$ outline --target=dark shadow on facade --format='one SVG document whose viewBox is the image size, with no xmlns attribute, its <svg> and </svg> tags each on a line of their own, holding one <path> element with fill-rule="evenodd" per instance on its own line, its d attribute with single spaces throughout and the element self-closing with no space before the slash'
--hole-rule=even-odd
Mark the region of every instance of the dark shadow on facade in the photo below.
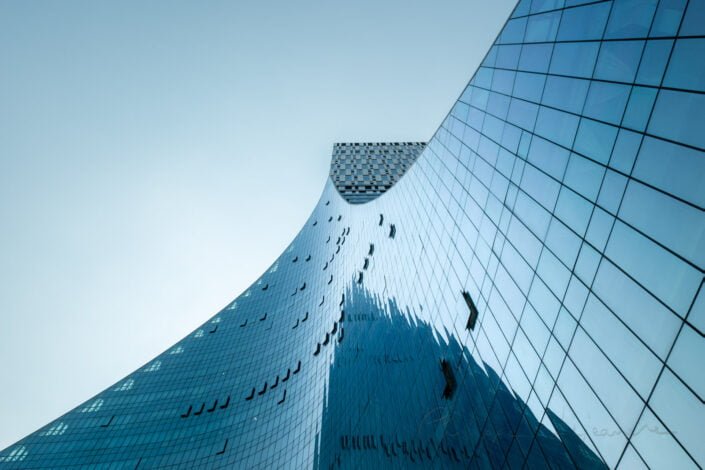
<svg viewBox="0 0 705 470">
<path fill-rule="evenodd" d="M 452 333 L 441 334 L 407 308 L 404 312 L 393 299 L 382 300 L 354 282 L 345 296 L 343 334 L 332 357 L 321 431 L 318 437 L 319 451 L 316 469 L 403 467 L 482 468 L 521 467 L 525 461 L 534 468 L 607 468 L 602 461 L 569 426 L 548 409 L 547 415 L 559 436 L 539 422 L 532 410 L 505 385 L 495 371 L 486 364 L 479 365 Z"/>
</svg>

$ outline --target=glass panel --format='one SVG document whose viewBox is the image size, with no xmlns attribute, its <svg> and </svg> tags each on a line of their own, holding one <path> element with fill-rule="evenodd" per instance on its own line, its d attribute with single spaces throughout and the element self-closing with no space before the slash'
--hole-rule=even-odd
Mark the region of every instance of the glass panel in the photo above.
<svg viewBox="0 0 705 470">
<path fill-rule="evenodd" d="M 563 177 L 570 153 L 565 149 L 551 142 L 535 136 L 532 140 L 528 156 L 528 161 L 558 180 Z"/>
<path fill-rule="evenodd" d="M 693 299 L 701 279 L 699 273 L 693 268 L 625 225 L 618 221 L 615 225 L 606 250 L 607 255 L 629 274 L 682 316 L 686 313 Z"/>
<path fill-rule="evenodd" d="M 701 445 L 702 424 L 705 420 L 705 406 L 689 389 L 666 368 L 649 402 L 652 408 L 669 428 L 678 441 L 689 449 L 690 453 L 699 465 L 705 465 L 705 446 Z"/>
<path fill-rule="evenodd" d="M 590 82 L 586 80 L 548 75 L 546 84 L 546 88 L 543 93 L 542 103 L 549 106 L 565 110 L 576 114 L 581 112 L 584 104 Z"/>
<path fill-rule="evenodd" d="M 705 59 L 705 38 L 700 38 L 696 39 L 680 39 L 676 41 L 666 74 L 664 81 L 664 86 L 700 91 L 705 91 Z"/>
<path fill-rule="evenodd" d="M 705 0 L 689 0 L 687 8 L 681 27 L 679 34 L 682 36 L 687 35 L 691 36 L 705 35 Z"/>
<path fill-rule="evenodd" d="M 557 39 L 559 41 L 597 39 L 601 39 L 610 9 L 610 4 L 605 2 L 585 6 L 567 9 L 563 13 Z"/>
<path fill-rule="evenodd" d="M 553 44 L 524 44 L 522 48 L 519 65 L 519 69 L 522 70 L 543 73 L 547 72 L 551 58 L 553 48 Z"/>
<path fill-rule="evenodd" d="M 574 150 L 604 164 L 608 161 L 617 133 L 617 128 L 612 126 L 587 119 L 582 119 L 579 127 L 574 146 Z"/>
<path fill-rule="evenodd" d="M 625 127 L 640 131 L 645 129 L 652 110 L 654 101 L 656 97 L 657 90 L 653 88 L 639 87 L 633 87 L 631 93 L 622 124 Z"/>
<path fill-rule="evenodd" d="M 555 40 L 556 35 L 560 19 L 561 11 L 557 11 L 531 16 L 529 18 L 524 41 L 528 43 L 535 42 L 546 42 Z"/>
<path fill-rule="evenodd" d="M 541 74 L 518 72 L 516 78 L 513 92 L 513 96 L 535 102 L 540 102 L 544 87 L 546 76 Z"/>
<path fill-rule="evenodd" d="M 649 351 L 639 339 L 625 327 L 623 323 L 600 302 L 594 296 L 590 295 L 581 319 L 581 324 L 586 331 L 597 345 L 616 366 L 642 397 L 648 397 L 662 367 L 661 361 Z"/>
<path fill-rule="evenodd" d="M 649 36 L 653 37 L 675 36 L 678 29 L 687 0 L 661 0 L 655 15 Z"/>
<path fill-rule="evenodd" d="M 550 73 L 555 74 L 590 78 L 592 74 L 599 47 L 599 42 L 580 42 L 578 43 L 557 43 L 550 64 Z"/>
<path fill-rule="evenodd" d="M 652 40 L 646 42 L 646 46 L 641 61 L 636 79 L 637 83 L 656 86 L 660 85 L 673 44 L 673 40 Z"/>
<path fill-rule="evenodd" d="M 637 284 L 608 260 L 602 260 L 593 284 L 594 291 L 606 305 L 658 355 L 661 359 L 665 359 L 669 352 L 681 323 L 677 317 L 648 292 Z"/>
<path fill-rule="evenodd" d="M 613 81 L 617 81 L 630 83 L 634 81 L 644 45 L 644 41 L 611 41 L 602 43 L 595 71 L 595 78 Z"/>
<path fill-rule="evenodd" d="M 535 129 L 535 133 L 566 147 L 570 147 L 572 145 L 578 124 L 579 117 L 561 111 L 555 110 L 541 106 L 539 111 Z"/>
<path fill-rule="evenodd" d="M 629 85 L 592 81 L 585 106 L 584 115 L 599 120 L 608 122 L 617 125 L 621 122 L 622 116 L 624 112 L 629 95 L 630 89 Z"/>
<path fill-rule="evenodd" d="M 705 94 L 698 94 L 667 90 L 661 90 L 658 95 L 653 115 L 648 128 L 649 133 L 701 148 L 705 148 L 705 132 L 701 132 L 705 127 Z"/>
<path fill-rule="evenodd" d="M 647 36 L 658 1 L 656 0 L 615 0 L 613 6 L 605 35 L 605 39 L 624 38 L 643 38 Z"/>
<path fill-rule="evenodd" d="M 609 162 L 610 167 L 627 174 L 630 174 L 638 151 L 641 144 L 642 135 L 625 129 L 620 129 Z"/>
<path fill-rule="evenodd" d="M 685 325 L 680 333 L 669 358 L 668 364 L 681 379 L 698 394 L 700 400 L 705 399 L 705 376 L 702 372 L 699 358 L 705 357 L 705 338 L 689 326 Z"/>
<path fill-rule="evenodd" d="M 700 210 L 682 203 L 662 193 L 647 187 L 635 181 L 631 181 L 626 191 L 619 214 L 621 218 L 668 248 L 679 254 L 700 267 L 705 267 L 705 218 Z M 688 230 L 682 229 L 689 226 Z"/>
<path fill-rule="evenodd" d="M 588 199 L 595 201 L 597 197 L 600 186 L 605 169 L 604 167 L 573 153 L 571 155 L 565 176 L 564 184 Z"/>
</svg>

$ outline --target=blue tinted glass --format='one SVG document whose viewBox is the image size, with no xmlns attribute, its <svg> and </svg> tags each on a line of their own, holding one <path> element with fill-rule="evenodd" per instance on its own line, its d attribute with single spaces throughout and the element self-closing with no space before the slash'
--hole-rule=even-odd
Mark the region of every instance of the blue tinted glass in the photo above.
<svg viewBox="0 0 705 470">
<path fill-rule="evenodd" d="M 577 116 L 541 106 L 536 123 L 535 132 L 540 135 L 561 145 L 568 147 L 572 145 L 579 119 Z"/>
<path fill-rule="evenodd" d="M 629 100 L 622 124 L 625 127 L 640 131 L 644 130 L 650 115 L 657 92 L 655 88 L 637 87 L 633 87 Z"/>
<path fill-rule="evenodd" d="M 705 209 L 705 192 L 701 186 L 705 180 L 705 153 L 700 151 L 650 137 L 645 137 L 636 163 L 633 172 L 633 176 L 667 192 L 675 195 L 701 207 Z"/>
<path fill-rule="evenodd" d="M 513 93 L 516 96 L 530 101 L 537 102 L 541 101 L 541 96 L 543 92 L 546 76 L 542 74 L 519 72 L 516 77 Z"/>
<path fill-rule="evenodd" d="M 673 40 L 651 40 L 646 42 L 646 46 L 640 63 L 636 81 L 643 84 L 656 86 L 660 85 L 673 44 Z"/>
<path fill-rule="evenodd" d="M 555 39 L 561 15 L 561 11 L 557 11 L 531 16 L 529 17 L 525 36 L 525 42 L 544 42 L 556 40 Z"/>
<path fill-rule="evenodd" d="M 563 177 L 570 153 L 565 149 L 551 142 L 535 136 L 532 140 L 528 156 L 528 161 L 558 180 Z"/>
<path fill-rule="evenodd" d="M 491 90 L 506 94 L 510 94 L 513 87 L 514 79 L 516 72 L 512 71 L 496 69 L 494 71 Z"/>
<path fill-rule="evenodd" d="M 609 166 L 626 174 L 630 174 L 638 151 L 641 144 L 642 135 L 625 129 L 620 129 L 609 162 Z"/>
<path fill-rule="evenodd" d="M 519 61 L 519 54 L 521 49 L 521 45 L 506 45 L 504 46 L 497 46 L 497 57 L 495 63 L 495 67 L 501 68 L 516 69 Z"/>
<path fill-rule="evenodd" d="M 529 10 L 531 2 L 531 0 L 520 0 L 515 8 L 515 9 L 512 14 L 512 18 L 523 16 L 529 14 Z"/>
<path fill-rule="evenodd" d="M 680 30 L 680 35 L 705 35 L 705 0 L 689 0 L 687 8 Z"/>
<path fill-rule="evenodd" d="M 534 72 L 547 72 L 551 58 L 553 48 L 553 44 L 524 44 L 522 48 L 519 65 L 519 69 Z"/>
<path fill-rule="evenodd" d="M 608 23 L 605 38 L 609 39 L 620 38 L 642 38 L 646 37 L 651 25 L 652 19 L 656 9 L 657 0 L 615 0 Z"/>
<path fill-rule="evenodd" d="M 700 38 L 696 39 L 680 39 L 676 41 L 666 73 L 664 81 L 664 86 L 700 91 L 705 91 L 705 48 L 705 38 Z"/>
<path fill-rule="evenodd" d="M 678 29 L 687 0 L 661 0 L 655 15 L 649 36 L 654 37 L 674 36 Z"/>
<path fill-rule="evenodd" d="M 556 206 L 555 211 L 556 216 L 563 222 L 580 236 L 584 236 L 593 206 L 593 205 L 573 191 L 563 186 L 560 192 Z"/>
<path fill-rule="evenodd" d="M 603 208 L 613 214 L 617 213 L 627 181 L 626 177 L 608 169 L 602 182 L 602 186 L 600 189 L 600 193 L 597 203 Z"/>
<path fill-rule="evenodd" d="M 538 105 L 521 100 L 515 99 L 513 98 L 511 101 L 507 120 L 521 128 L 531 131 L 533 130 L 538 110 Z"/>
<path fill-rule="evenodd" d="M 585 43 L 556 43 L 550 66 L 550 72 L 554 74 L 565 75 L 589 78 L 592 74 L 599 46 L 599 42 L 589 42 Z"/>
<path fill-rule="evenodd" d="M 581 113 L 584 104 L 590 82 L 587 80 L 555 76 L 548 76 L 547 81 L 547 85 L 543 95 L 542 103 L 549 106 L 556 107 L 574 113 Z"/>
<path fill-rule="evenodd" d="M 673 198 L 635 182 L 631 182 L 625 194 L 620 213 L 621 218 L 671 250 L 679 254 L 691 262 L 699 266 L 705 266 L 705 237 L 700 235 L 705 232 L 705 218 L 697 208 L 681 204 Z M 693 230 L 681 230 L 684 226 L 693 227 Z"/>
<path fill-rule="evenodd" d="M 558 41 L 573 40 L 601 39 L 610 9 L 610 4 L 606 2 L 568 9 L 563 12 L 557 38 Z"/>
<path fill-rule="evenodd" d="M 532 0 L 531 7 L 530 11 L 532 14 L 555 9 L 563 7 L 564 0 Z"/>
<path fill-rule="evenodd" d="M 688 326 L 684 326 L 674 346 L 673 350 L 669 359 L 668 364 L 678 376 L 692 387 L 699 396 L 701 400 L 705 397 L 705 375 L 701 373 L 698 362 L 691 360 L 695 357 L 705 357 L 705 340 L 693 329 Z"/>
<path fill-rule="evenodd" d="M 522 42 L 526 26 L 527 20 L 526 18 L 521 18 L 508 21 L 500 36 L 499 43 L 518 43 Z"/>
<path fill-rule="evenodd" d="M 662 359 L 667 356 L 678 330 L 679 321 L 677 317 L 647 291 L 641 287 L 609 261 L 603 260 L 598 270 L 593 286 L 594 291 L 600 299 Z"/>
<path fill-rule="evenodd" d="M 566 170 L 564 184 L 585 197 L 593 201 L 596 200 L 605 169 L 604 167 L 580 156 L 576 154 L 572 154 L 568 166 Z"/>
<path fill-rule="evenodd" d="M 573 149 L 601 163 L 606 164 L 610 156 L 617 132 L 617 128 L 606 124 L 583 118 L 580 124 Z"/>
<path fill-rule="evenodd" d="M 689 308 L 701 280 L 698 272 L 691 266 L 671 255 L 665 250 L 621 222 L 617 221 L 614 226 L 606 251 L 609 258 L 656 296 L 682 316 Z"/>
<path fill-rule="evenodd" d="M 634 334 L 630 332 L 620 320 L 592 295 L 588 299 L 582 319 L 584 327 L 604 353 L 618 366 L 627 379 L 643 397 L 647 396 L 653 383 L 661 368 L 661 363 Z"/>
<path fill-rule="evenodd" d="M 663 376 L 657 385 L 650 400 L 651 407 L 659 416 L 682 444 L 693 450 L 693 456 L 700 464 L 705 463 L 705 449 L 699 446 L 701 439 L 701 424 L 705 419 L 705 408 L 702 401 L 688 389 L 686 385 L 669 370 L 665 370 Z"/>
<path fill-rule="evenodd" d="M 615 219 L 615 217 L 599 207 L 596 207 L 590 220 L 586 234 L 586 240 L 595 248 L 600 251 L 604 250 L 606 244 Z M 614 198 L 617 199 L 621 197 L 621 192 Z"/>
<path fill-rule="evenodd" d="M 705 133 L 701 131 L 705 128 L 705 95 L 667 90 L 661 90 L 658 95 L 653 115 L 648 128 L 649 132 L 655 135 L 686 143 L 701 148 L 705 148 Z"/>
<path fill-rule="evenodd" d="M 584 115 L 600 120 L 609 122 L 615 124 L 619 124 L 622 118 L 630 92 L 630 87 L 626 85 L 612 83 L 592 81 L 584 109 Z"/>
<path fill-rule="evenodd" d="M 613 41 L 603 43 L 599 55 L 595 71 L 595 78 L 614 81 L 626 82 L 630 83 L 634 81 L 644 45 L 644 41 Z"/>
</svg>

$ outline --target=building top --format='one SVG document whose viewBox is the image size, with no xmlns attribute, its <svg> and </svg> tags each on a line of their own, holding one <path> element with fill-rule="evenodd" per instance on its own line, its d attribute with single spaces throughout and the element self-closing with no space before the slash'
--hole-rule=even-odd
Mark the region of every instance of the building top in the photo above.
<svg viewBox="0 0 705 470">
<path fill-rule="evenodd" d="M 394 185 L 405 173 L 415 161 L 426 146 L 426 142 L 371 142 L 361 143 L 338 143 L 334 144 L 331 163 L 330 176 L 339 193 L 351 204 L 362 204 L 370 201 L 378 197 Z"/>
</svg>

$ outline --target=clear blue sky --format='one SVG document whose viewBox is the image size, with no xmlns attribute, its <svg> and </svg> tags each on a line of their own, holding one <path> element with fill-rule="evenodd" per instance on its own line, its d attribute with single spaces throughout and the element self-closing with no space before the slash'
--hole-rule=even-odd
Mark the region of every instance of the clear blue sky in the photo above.
<svg viewBox="0 0 705 470">
<path fill-rule="evenodd" d="M 320 195 L 327 174 L 331 147 L 336 141 L 424 141 L 431 136 L 470 77 L 513 7 L 514 1 L 447 0 L 303 1 L 61 1 L 0 1 L 0 377 L 0 449 L 7 446 L 98 392 L 170 346 L 244 290 L 278 255 L 298 231 Z"/>
</svg>

